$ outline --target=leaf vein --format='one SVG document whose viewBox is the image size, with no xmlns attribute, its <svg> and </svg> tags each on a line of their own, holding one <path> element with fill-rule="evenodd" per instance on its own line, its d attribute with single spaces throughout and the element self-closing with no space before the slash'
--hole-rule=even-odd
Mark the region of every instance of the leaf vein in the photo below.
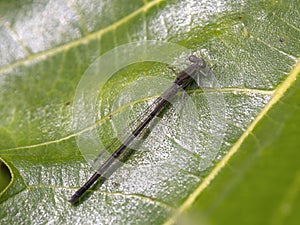
<svg viewBox="0 0 300 225">
<path fill-rule="evenodd" d="M 100 39 L 104 34 L 114 30 L 139 14 L 145 12 L 151 8 L 157 5 L 164 0 L 155 0 L 147 4 L 128 15 L 116 22 L 98 31 L 91 33 L 90 34 L 78 39 L 59 46 L 57 47 L 33 54 L 28 55 L 28 57 L 18 60 L 8 65 L 6 65 L 2 67 L 0 67 L 0 73 L 4 73 L 5 71 L 9 71 L 19 66 L 26 64 L 36 63 L 38 61 L 54 55 L 64 51 L 68 51 L 69 49 L 73 48 L 82 44 L 85 44 L 91 41 L 96 39 Z"/>
<path fill-rule="evenodd" d="M 172 217 L 170 217 L 168 221 L 166 221 L 165 225 L 174 224 L 176 220 L 185 210 L 189 208 L 196 199 L 209 185 L 218 174 L 226 165 L 233 156 L 240 148 L 240 147 L 247 137 L 251 134 L 258 123 L 271 109 L 283 96 L 286 91 L 290 88 L 295 81 L 300 70 L 300 58 L 294 68 L 283 83 L 275 90 L 271 99 L 249 126 L 237 141 L 228 152 L 216 166 L 206 178 L 204 178 L 197 188 L 196 188 L 176 211 Z"/>
</svg>

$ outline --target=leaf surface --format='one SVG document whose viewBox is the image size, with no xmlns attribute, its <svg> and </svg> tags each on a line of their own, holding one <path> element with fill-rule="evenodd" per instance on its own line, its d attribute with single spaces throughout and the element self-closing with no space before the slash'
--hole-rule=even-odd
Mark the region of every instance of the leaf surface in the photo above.
<svg viewBox="0 0 300 225">
<path fill-rule="evenodd" d="M 298 134 L 299 89 L 296 80 L 299 73 L 299 10 L 298 1 L 209 1 L 117 1 L 53 1 L 39 2 L 35 1 L 0 3 L 0 67 L 0 159 L 8 165 L 12 176 L 11 184 L 0 194 L 0 224 L 42 224 L 52 222 L 62 224 L 155 224 L 170 223 L 177 218 L 184 223 L 186 218 L 181 214 L 191 207 L 191 212 L 201 213 L 200 220 L 204 223 L 223 223 L 222 218 L 230 220 L 241 205 L 246 205 L 236 219 L 236 224 L 242 220 L 260 224 L 292 222 L 298 220 L 296 212 L 299 182 L 299 166 L 295 163 L 297 142 L 293 135 Z M 72 206 L 66 201 L 92 173 L 76 144 L 76 138 L 79 134 L 74 131 L 72 121 L 72 105 L 78 82 L 90 64 L 100 55 L 122 44 L 140 40 L 163 40 L 183 45 L 204 58 L 214 68 L 225 102 L 226 132 L 220 149 L 212 149 L 213 139 L 204 132 L 209 130 L 207 112 L 201 91 L 192 91 L 191 97 L 203 113 L 203 124 L 195 127 L 200 138 L 179 142 L 175 124 L 167 120 L 168 132 L 148 139 L 144 151 L 134 154 L 125 165 L 99 188 L 93 192 L 77 206 Z M 146 63 L 127 67 L 110 79 L 100 97 L 102 105 L 98 130 L 103 142 L 109 142 L 112 137 L 105 132 L 110 125 L 109 113 L 117 115 L 130 110 L 136 103 L 119 108 L 114 105 L 122 90 L 137 80 L 150 76 L 173 80 L 174 76 L 165 65 Z M 167 174 L 175 164 L 185 165 L 175 173 Z M 155 163 L 165 159 L 169 164 L 165 168 L 157 167 Z M 142 108 L 148 101 L 141 98 L 137 104 Z M 253 218 L 250 209 L 255 208 L 255 212 L 266 210 L 264 215 L 256 212 Z M 279 185 L 276 176 L 287 178 Z M 256 193 L 261 194 L 260 201 L 253 197 Z M 265 196 L 268 204 L 259 204 Z M 283 207 L 287 201 L 289 207 L 287 212 Z M 137 116 L 139 112 L 133 112 L 132 117 Z M 288 150 L 280 151 L 283 145 Z M 197 143 L 197 147 L 193 147 L 192 143 Z"/>
</svg>

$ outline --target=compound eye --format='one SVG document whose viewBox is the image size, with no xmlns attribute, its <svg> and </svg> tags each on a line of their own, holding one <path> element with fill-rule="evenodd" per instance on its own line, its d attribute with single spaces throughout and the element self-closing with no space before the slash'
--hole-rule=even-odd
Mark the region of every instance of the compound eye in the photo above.
<svg viewBox="0 0 300 225">
<path fill-rule="evenodd" d="M 190 62 L 196 63 L 199 62 L 200 58 L 197 57 L 193 55 L 190 55 L 192 56 L 188 56 L 190 57 L 188 58 Z"/>
<path fill-rule="evenodd" d="M 196 64 L 197 65 L 203 68 L 206 66 L 206 65 L 203 59 L 193 55 L 189 56 L 189 61 Z"/>
</svg>

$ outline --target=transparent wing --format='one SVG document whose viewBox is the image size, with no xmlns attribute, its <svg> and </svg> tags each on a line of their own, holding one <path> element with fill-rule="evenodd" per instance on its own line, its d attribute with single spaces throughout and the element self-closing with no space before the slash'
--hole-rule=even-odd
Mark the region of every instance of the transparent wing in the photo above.
<svg viewBox="0 0 300 225">
<path fill-rule="evenodd" d="M 143 112 L 139 114 L 139 116 L 129 123 L 127 127 L 121 131 L 119 135 L 112 140 L 97 156 L 93 161 L 92 168 L 97 170 L 101 165 L 106 158 L 107 156 L 107 152 L 111 154 L 112 153 L 123 144 L 124 144 L 126 139 L 131 136 L 134 130 L 144 121 L 148 118 L 148 117 L 159 104 L 163 104 L 161 102 L 165 100 L 160 97 L 157 97 L 154 102 L 146 108 Z M 135 137 L 134 136 L 134 141 L 127 145 L 127 148 L 134 149 L 137 144 L 142 140 L 145 133 L 146 132 L 141 132 L 140 134 Z M 144 130 L 145 131 L 149 127 L 151 123 L 149 123 Z"/>
</svg>

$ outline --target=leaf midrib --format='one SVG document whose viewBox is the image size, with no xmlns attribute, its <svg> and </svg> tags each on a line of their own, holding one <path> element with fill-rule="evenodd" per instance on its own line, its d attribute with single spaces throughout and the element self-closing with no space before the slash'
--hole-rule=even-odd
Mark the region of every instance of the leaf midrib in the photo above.
<svg viewBox="0 0 300 225">
<path fill-rule="evenodd" d="M 24 149 L 28 150 L 52 144 L 56 144 L 67 140 L 77 136 L 92 129 L 93 129 L 99 124 L 109 119 L 110 115 L 114 115 L 121 112 L 132 105 L 136 104 L 153 99 L 159 97 L 157 96 L 151 96 L 146 98 L 142 98 L 132 102 L 130 102 L 120 107 L 106 116 L 103 117 L 94 124 L 82 130 L 67 136 L 63 137 L 59 139 L 49 141 L 35 144 L 10 148 L 4 149 L 0 149 L 1 154 L 5 156 L 5 153 L 9 154 L 13 151 L 26 150 Z M 249 89 L 243 88 L 226 88 L 222 89 L 214 90 L 209 90 L 205 92 L 212 92 L 217 91 L 223 93 L 243 93 L 250 94 L 248 93 L 255 94 L 266 95 L 273 96 L 275 92 L 276 91 L 270 90 Z M 193 90 L 193 92 L 201 92 L 201 90 Z"/>
</svg>

